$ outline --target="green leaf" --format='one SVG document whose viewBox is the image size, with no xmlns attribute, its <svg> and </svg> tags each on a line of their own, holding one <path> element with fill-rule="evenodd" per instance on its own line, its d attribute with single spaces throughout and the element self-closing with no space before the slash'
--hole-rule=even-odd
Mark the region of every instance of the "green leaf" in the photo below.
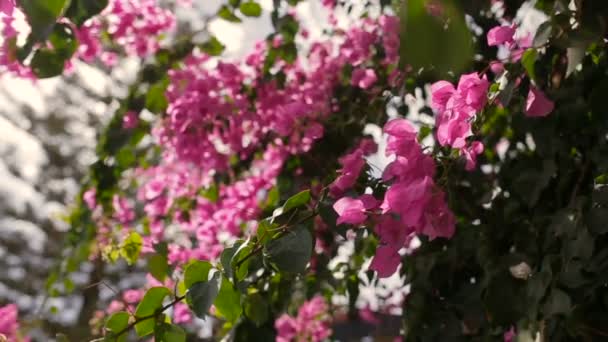
<svg viewBox="0 0 608 342">
<path fill-rule="evenodd" d="M 212 184 L 207 188 L 203 189 L 199 191 L 199 195 L 209 200 L 210 202 L 215 203 L 219 198 L 219 188 L 216 183 Z"/>
<path fill-rule="evenodd" d="M 134 264 L 138 259 L 141 249 L 143 242 L 141 235 L 136 232 L 131 232 L 127 238 L 123 242 L 121 245 L 120 252 L 121 255 L 127 262 L 130 265 Z"/>
<path fill-rule="evenodd" d="M 202 318 L 206 317 L 211 306 L 214 302 L 219 292 L 219 272 L 215 272 L 209 280 L 210 281 L 197 282 L 192 285 L 188 290 L 187 296 L 189 308 L 194 312 L 197 317 Z"/>
<path fill-rule="evenodd" d="M 271 234 L 270 230 L 275 228 L 278 226 L 277 225 L 270 222 L 270 218 L 266 218 L 258 222 L 258 225 L 256 233 L 258 240 L 261 244 L 265 244 L 271 237 L 272 234 Z"/>
<path fill-rule="evenodd" d="M 218 56 L 222 54 L 225 49 L 225 46 L 214 36 L 212 36 L 208 41 L 200 45 L 201 50 L 209 55 L 214 56 Z"/>
<path fill-rule="evenodd" d="M 72 1 L 70 6 L 66 12 L 66 15 L 75 25 L 80 26 L 88 19 L 100 13 L 108 4 L 108 0 L 76 0 Z"/>
<path fill-rule="evenodd" d="M 444 0 L 434 1 L 434 4 L 442 7 L 442 13 L 436 16 L 428 12 L 429 0 L 408 0 L 402 8 L 401 29 L 401 62 L 411 65 L 416 73 L 420 68 L 429 69 L 435 68 L 440 74 L 450 71 L 457 73 L 464 69 L 472 60 L 473 52 L 471 35 L 465 22 L 464 14 L 456 7 L 452 1 Z"/>
<path fill-rule="evenodd" d="M 585 218 L 588 226 L 591 231 L 598 234 L 603 234 L 608 233 L 608 208 L 596 207 L 590 209 L 587 213 Z"/>
<path fill-rule="evenodd" d="M 262 10 L 261 6 L 257 3 L 253 1 L 246 1 L 248 2 L 241 3 L 239 8 L 241 13 L 246 16 L 251 17 L 258 17 L 262 14 Z"/>
<path fill-rule="evenodd" d="M 274 186 L 268 193 L 265 201 L 263 205 L 262 204 L 262 209 L 270 209 L 275 207 L 279 204 L 280 195 L 278 187 Z"/>
<path fill-rule="evenodd" d="M 265 247 L 265 253 L 267 260 L 276 266 L 279 271 L 291 273 L 300 273 L 304 272 L 312 254 L 312 236 L 309 230 L 304 225 L 298 225 L 292 230 L 288 232 L 283 236 L 277 239 L 270 241 Z"/>
<path fill-rule="evenodd" d="M 24 12 L 31 27 L 31 38 L 35 41 L 44 41 L 52 31 L 53 27 L 58 19 L 70 5 L 70 0 L 20 0 L 19 3 Z"/>
<path fill-rule="evenodd" d="M 168 102 L 165 96 L 165 92 L 169 83 L 168 78 L 163 78 L 162 80 L 157 82 L 150 86 L 146 95 L 145 107 L 153 113 L 163 113 L 166 109 L 168 105 Z"/>
<path fill-rule="evenodd" d="M 570 312 L 572 305 L 570 297 L 563 291 L 554 287 L 543 309 L 545 315 L 549 316 L 559 314 L 566 314 Z"/>
<path fill-rule="evenodd" d="M 111 315 L 106 321 L 105 326 L 106 331 L 111 332 L 110 336 L 113 336 L 113 334 L 117 334 L 122 331 L 128 326 L 129 322 L 128 322 L 130 317 L 129 313 L 122 311 L 121 312 L 117 312 Z M 126 341 L 127 334 L 123 333 L 116 339 L 112 339 L 118 342 Z"/>
<path fill-rule="evenodd" d="M 220 256 L 220 262 L 222 266 L 224 271 L 228 277 L 232 278 L 233 274 L 232 263 L 232 259 L 241 243 L 237 241 L 235 245 L 225 248 L 222 252 Z"/>
<path fill-rule="evenodd" d="M 258 326 L 260 326 L 265 323 L 268 319 L 268 303 L 257 291 L 248 295 L 245 301 L 245 315 Z"/>
<path fill-rule="evenodd" d="M 159 322 L 155 327 L 154 331 L 155 335 L 155 342 L 186 342 L 186 334 L 184 330 L 180 327 L 176 325 L 165 323 L 167 322 Z"/>
<path fill-rule="evenodd" d="M 186 288 L 190 288 L 194 284 L 198 282 L 206 282 L 208 279 L 208 275 L 210 271 L 213 267 L 208 261 L 194 261 L 187 266 L 184 272 L 184 283 Z"/>
<path fill-rule="evenodd" d="M 55 338 L 56 340 L 56 342 L 69 342 L 69 340 L 66 335 L 62 333 L 58 333 Z"/>
<path fill-rule="evenodd" d="M 157 310 L 162 308 L 163 299 L 171 293 L 169 289 L 165 287 L 151 287 L 145 294 L 143 298 L 136 308 L 135 315 L 136 318 L 148 317 L 155 314 Z M 155 321 L 153 317 L 142 321 L 135 325 L 136 334 L 141 337 L 150 334 L 154 331 Z"/>
<path fill-rule="evenodd" d="M 308 204 L 311 198 L 310 194 L 310 190 L 304 190 L 294 195 L 287 200 L 283 206 L 283 210 L 282 213 L 286 213 L 291 210 L 305 205 Z"/>
<path fill-rule="evenodd" d="M 249 267 L 249 259 L 243 262 L 237 267 L 237 264 L 250 253 L 252 252 L 252 246 L 249 242 L 249 239 L 240 245 L 234 254 L 231 260 L 232 270 L 237 273 L 235 274 L 237 282 L 238 281 L 242 280 L 247 276 Z"/>
<path fill-rule="evenodd" d="M 243 21 L 242 20 L 234 14 L 234 13 L 228 6 L 224 5 L 219 9 L 219 10 L 217 14 L 219 17 L 227 21 L 235 23 L 239 23 Z"/>
<path fill-rule="evenodd" d="M 533 47 L 537 48 L 545 45 L 549 40 L 551 36 L 553 28 L 553 23 L 550 21 L 546 21 L 541 24 L 538 28 L 535 36 L 533 40 Z"/>
<path fill-rule="evenodd" d="M 537 54 L 538 56 L 536 49 L 532 48 L 526 50 L 523 54 L 521 59 L 521 63 L 526 71 L 528 75 L 532 80 L 536 79 L 535 68 L 535 63 L 537 59 Z"/>
<path fill-rule="evenodd" d="M 163 282 L 167 275 L 169 270 L 168 261 L 166 256 L 159 254 L 154 254 L 148 258 L 148 269 L 151 275 L 158 280 Z"/>
<path fill-rule="evenodd" d="M 221 282 L 219 293 L 215 300 L 214 304 L 219 313 L 229 321 L 233 322 L 241 316 L 242 310 L 240 299 L 240 293 L 234 286 L 227 277 L 223 276 Z"/>
</svg>

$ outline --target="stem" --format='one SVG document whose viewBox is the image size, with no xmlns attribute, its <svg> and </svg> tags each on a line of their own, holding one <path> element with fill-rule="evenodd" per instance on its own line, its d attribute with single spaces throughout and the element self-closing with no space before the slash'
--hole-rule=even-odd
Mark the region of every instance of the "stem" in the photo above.
<svg viewBox="0 0 608 342">
<path fill-rule="evenodd" d="M 170 308 L 185 299 L 186 297 L 185 295 L 176 297 L 172 302 L 165 305 L 156 311 L 152 314 L 140 317 L 136 317 L 136 319 L 126 327 L 112 336 L 116 342 L 120 336 L 126 333 L 130 330 L 137 324 L 149 319 L 156 318 L 162 313 L 169 308 Z"/>
</svg>

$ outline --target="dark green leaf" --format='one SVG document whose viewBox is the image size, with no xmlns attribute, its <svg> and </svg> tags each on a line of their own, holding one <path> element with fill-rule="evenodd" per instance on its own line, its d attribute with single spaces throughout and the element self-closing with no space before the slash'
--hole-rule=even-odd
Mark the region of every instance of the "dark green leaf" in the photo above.
<svg viewBox="0 0 608 342">
<path fill-rule="evenodd" d="M 19 3 L 24 12 L 31 27 L 31 36 L 34 41 L 44 41 L 52 31 L 53 27 L 58 19 L 70 5 L 70 0 L 20 0 Z"/>
<path fill-rule="evenodd" d="M 405 3 L 401 23 L 401 61 L 412 66 L 416 72 L 421 69 L 435 69 L 441 73 L 452 71 L 458 73 L 471 62 L 473 55 L 471 35 L 464 20 L 464 15 L 455 5 L 453 1 L 436 1 L 442 8 L 442 13 L 436 16 L 429 13 L 427 6 L 430 1 L 424 0 L 410 0 Z"/>
<path fill-rule="evenodd" d="M 159 281 L 163 282 L 167 275 L 169 270 L 167 257 L 163 255 L 159 254 L 154 254 L 148 258 L 148 269 L 151 275 Z"/>
<path fill-rule="evenodd" d="M 184 283 L 186 288 L 190 288 L 194 284 L 198 282 L 206 282 L 208 279 L 208 275 L 211 269 L 212 269 L 212 265 L 207 261 L 194 261 L 187 266 L 184 272 Z"/>
<path fill-rule="evenodd" d="M 184 330 L 180 327 L 176 325 L 165 323 L 167 322 L 158 322 L 156 326 L 154 331 L 155 335 L 155 342 L 186 342 L 186 334 Z"/>
<path fill-rule="evenodd" d="M 258 17 L 262 14 L 262 10 L 261 6 L 257 3 L 253 1 L 246 1 L 248 2 L 241 3 L 239 8 L 241 13 L 246 16 L 251 17 Z"/>
<path fill-rule="evenodd" d="M 163 300 L 171 293 L 169 289 L 165 287 L 151 287 L 145 294 L 143 298 L 136 308 L 135 314 L 136 318 L 148 317 L 156 313 L 162 306 Z M 154 331 L 155 321 L 152 317 L 142 321 L 135 325 L 136 334 L 141 337 L 150 334 Z"/>
<path fill-rule="evenodd" d="M 233 322 L 240 317 L 242 310 L 240 299 L 240 293 L 229 280 L 226 276 L 222 277 L 220 289 L 216 299 L 215 300 L 214 305 L 220 314 L 229 321 Z"/>
<path fill-rule="evenodd" d="M 222 252 L 220 256 L 220 262 L 224 270 L 224 271 L 228 277 L 232 278 L 233 274 L 232 263 L 233 256 L 234 256 L 240 244 L 238 241 L 235 245 L 225 248 Z"/>
<path fill-rule="evenodd" d="M 159 114 L 164 112 L 167 108 L 168 102 L 165 96 L 165 92 L 169 83 L 168 77 L 161 80 L 151 85 L 146 95 L 145 107 L 153 113 Z"/>
<path fill-rule="evenodd" d="M 219 272 L 215 272 L 209 280 L 209 281 L 196 282 L 188 289 L 187 298 L 190 309 L 194 312 L 197 317 L 202 318 L 206 317 L 211 306 L 214 302 L 219 292 L 220 286 L 219 280 L 220 278 Z"/>
<path fill-rule="evenodd" d="M 117 312 L 111 315 L 107 320 L 105 324 L 105 328 L 107 332 L 110 332 L 110 336 L 117 333 L 121 332 L 128 326 L 129 322 L 129 317 L 130 317 L 129 313 L 121 311 L 122 312 Z M 127 334 L 123 333 L 118 338 L 112 339 L 118 342 L 126 341 Z"/>
<path fill-rule="evenodd" d="M 88 19 L 100 13 L 108 4 L 108 0 L 74 0 L 66 12 L 66 15 L 75 25 L 80 26 Z"/>
<path fill-rule="evenodd" d="M 218 14 L 218 16 L 223 19 L 227 21 L 235 23 L 239 23 L 243 21 L 242 20 L 234 14 L 233 10 L 228 7 L 228 6 L 224 5 L 219 9 Z"/>
<path fill-rule="evenodd" d="M 204 52 L 212 56 L 218 56 L 222 54 L 225 49 L 225 46 L 214 36 L 212 36 L 208 41 L 200 45 L 200 49 Z"/>
<path fill-rule="evenodd" d="M 536 78 L 535 69 L 535 65 L 537 58 L 537 53 L 536 49 L 532 48 L 526 50 L 523 54 L 521 59 L 521 63 L 525 69 L 529 77 L 533 80 Z"/>
<path fill-rule="evenodd" d="M 294 273 L 300 273 L 304 272 L 311 257 L 312 249 L 312 236 L 309 230 L 304 225 L 298 225 L 283 236 L 268 243 L 265 248 L 265 254 L 270 262 L 276 266 L 279 271 Z"/>
<path fill-rule="evenodd" d="M 587 225 L 592 232 L 600 234 L 608 233 L 608 208 L 596 207 L 590 209 L 585 217 Z"/>
<path fill-rule="evenodd" d="M 554 288 L 546 302 L 543 310 L 545 315 L 549 316 L 559 314 L 566 314 L 570 312 L 572 306 L 570 297 L 563 291 L 559 289 Z"/>
<path fill-rule="evenodd" d="M 248 295 L 245 301 L 245 315 L 258 326 L 260 326 L 265 323 L 268 319 L 268 303 L 259 293 L 255 292 Z"/>
<path fill-rule="evenodd" d="M 304 206 L 309 203 L 311 196 L 310 197 L 310 192 L 309 190 L 305 190 L 301 192 L 296 194 L 291 197 L 284 203 L 283 208 L 283 212 L 281 213 L 286 213 L 291 210 L 300 207 Z"/>
</svg>

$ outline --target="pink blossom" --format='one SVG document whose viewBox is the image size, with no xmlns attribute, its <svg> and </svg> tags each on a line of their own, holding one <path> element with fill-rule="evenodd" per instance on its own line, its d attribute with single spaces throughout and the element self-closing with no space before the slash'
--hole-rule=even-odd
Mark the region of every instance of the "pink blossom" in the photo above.
<svg viewBox="0 0 608 342">
<path fill-rule="evenodd" d="M 495 46 L 503 44 L 512 43 L 514 34 L 516 30 L 514 26 L 497 26 L 488 31 L 487 36 L 487 42 L 489 46 Z"/>
<path fill-rule="evenodd" d="M 133 111 L 128 111 L 123 117 L 123 128 L 128 129 L 132 129 L 137 127 L 139 120 L 138 113 L 137 113 Z"/>
<path fill-rule="evenodd" d="M 96 202 L 96 189 L 94 188 L 88 189 L 90 190 L 85 191 L 83 195 L 83 199 L 87 206 L 92 210 L 96 207 L 97 203 Z"/>
<path fill-rule="evenodd" d="M 511 326 L 510 329 L 503 334 L 503 338 L 504 342 L 511 342 L 515 340 L 517 335 L 514 327 L 515 326 Z"/>
<path fill-rule="evenodd" d="M 173 317 L 173 321 L 177 324 L 183 324 L 192 322 L 193 317 L 192 314 L 186 303 L 178 303 L 174 306 Z"/>
<path fill-rule="evenodd" d="M 532 117 L 543 117 L 549 115 L 553 111 L 554 107 L 554 102 L 547 98 L 543 92 L 537 88 L 531 85 L 528 95 L 526 103 L 525 112 L 527 116 Z"/>
<path fill-rule="evenodd" d="M 275 322 L 275 327 L 277 331 L 277 335 L 276 340 L 278 342 L 291 342 L 296 335 L 297 331 L 297 324 L 295 319 L 286 314 L 281 315 Z"/>
<path fill-rule="evenodd" d="M 394 248 L 396 247 L 382 245 L 378 247 L 369 267 L 370 270 L 376 271 L 379 278 L 385 278 L 390 276 L 395 273 L 398 267 L 401 262 L 401 258 L 398 252 L 399 248 Z"/>
<path fill-rule="evenodd" d="M 469 106 L 475 111 L 480 111 L 485 105 L 487 101 L 487 94 L 489 86 L 488 80 L 484 77 L 480 78 L 477 73 L 473 73 L 469 74 L 461 75 L 458 85 L 457 92 L 465 102 Z"/>
<path fill-rule="evenodd" d="M 3 13 L 8 16 L 12 16 L 14 9 L 16 6 L 15 0 L 0 0 L 0 12 Z"/>
<path fill-rule="evenodd" d="M 344 197 L 335 202 L 333 206 L 334 210 L 338 213 L 339 217 L 338 216 L 337 224 L 347 223 L 346 224 L 358 225 L 362 223 L 367 219 L 366 210 L 370 210 L 378 206 L 378 201 L 370 195 L 363 195 L 356 199 L 348 197 Z"/>
<path fill-rule="evenodd" d="M 21 338 L 18 331 L 19 327 L 18 318 L 18 307 L 14 304 L 10 304 L 0 308 L 0 335 L 3 335 L 7 337 L 9 341 L 14 341 L 25 342 L 29 341 L 29 338 Z"/>
<path fill-rule="evenodd" d="M 461 150 L 461 154 L 465 157 L 466 163 L 466 167 L 465 165 L 466 170 L 470 171 L 476 168 L 477 160 L 477 155 L 481 154 L 484 149 L 484 144 L 478 141 L 474 141 L 470 146 L 466 147 Z"/>
<path fill-rule="evenodd" d="M 373 85 L 377 81 L 377 77 L 373 69 L 357 69 L 353 72 L 351 81 L 351 85 L 359 87 L 363 89 L 367 89 Z"/>
<path fill-rule="evenodd" d="M 113 207 L 114 211 L 114 217 L 120 222 L 124 224 L 131 222 L 135 219 L 135 214 L 132 208 L 132 206 L 128 201 L 128 200 L 117 195 L 114 195 L 112 202 Z"/>
<path fill-rule="evenodd" d="M 449 82 L 441 80 L 436 82 L 431 85 L 431 97 L 432 107 L 439 112 L 444 112 L 448 101 L 456 91 L 453 85 Z"/>
<path fill-rule="evenodd" d="M 275 322 L 275 328 L 277 332 L 276 342 L 306 341 L 317 342 L 325 340 L 331 335 L 331 330 L 329 326 L 330 317 L 327 313 L 328 309 L 325 301 L 321 296 L 317 296 L 308 301 L 303 303 L 299 309 L 297 317 L 291 317 L 285 314 L 278 318 Z"/>
</svg>

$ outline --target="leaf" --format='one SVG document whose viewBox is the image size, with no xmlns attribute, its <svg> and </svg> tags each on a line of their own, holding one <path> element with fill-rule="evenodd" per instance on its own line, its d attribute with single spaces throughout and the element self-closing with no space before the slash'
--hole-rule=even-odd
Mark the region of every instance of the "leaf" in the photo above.
<svg viewBox="0 0 608 342">
<path fill-rule="evenodd" d="M 136 318 L 148 317 L 155 314 L 157 310 L 162 308 L 163 299 L 171 293 L 169 289 L 165 287 L 151 287 L 145 294 L 143 298 L 136 308 L 135 315 Z M 150 319 L 143 320 L 137 324 L 135 326 L 136 333 L 141 337 L 150 334 L 154 331 L 155 319 L 149 318 Z"/>
<path fill-rule="evenodd" d="M 294 195 L 288 199 L 287 200 L 284 204 L 282 213 L 286 213 L 291 210 L 305 205 L 309 202 L 311 198 L 310 194 L 310 190 L 304 190 Z"/>
<path fill-rule="evenodd" d="M 206 317 L 211 306 L 214 302 L 219 292 L 219 272 L 215 272 L 209 280 L 210 281 L 195 282 L 188 290 L 187 297 L 189 306 L 196 316 L 203 319 Z"/>
<path fill-rule="evenodd" d="M 69 340 L 66 335 L 62 333 L 59 333 L 55 335 L 56 342 L 69 342 Z"/>
<path fill-rule="evenodd" d="M 270 218 L 266 218 L 258 222 L 258 225 L 256 233 L 258 240 L 261 244 L 265 244 L 271 237 L 271 235 L 270 230 L 275 228 L 278 226 L 277 225 L 270 222 Z"/>
<path fill-rule="evenodd" d="M 312 254 L 312 236 L 309 230 L 304 225 L 298 225 L 292 230 L 288 232 L 283 236 L 277 239 L 270 241 L 265 247 L 265 254 L 268 260 L 277 267 L 279 271 L 291 273 L 300 273 L 304 272 Z"/>
<path fill-rule="evenodd" d="M 146 95 L 145 107 L 153 113 L 159 114 L 164 112 L 168 106 L 168 102 L 165 96 L 165 92 L 169 83 L 168 78 L 163 78 L 162 80 L 157 82 L 150 86 Z"/>
<path fill-rule="evenodd" d="M 64 12 L 70 4 L 70 0 L 20 0 L 19 3 L 24 12 L 31 27 L 31 38 L 35 41 L 44 41 L 51 32 L 57 20 Z"/>
<path fill-rule="evenodd" d="M 248 295 L 245 301 L 245 315 L 258 326 L 260 326 L 265 323 L 268 319 L 268 303 L 259 293 L 255 292 Z"/>
<path fill-rule="evenodd" d="M 237 250 L 240 245 L 239 241 L 232 246 L 225 248 L 222 252 L 220 256 L 220 262 L 224 270 L 224 271 L 228 277 L 232 278 L 233 274 L 232 263 L 233 256 L 234 256 Z"/>
<path fill-rule="evenodd" d="M 545 304 L 543 309 L 544 313 L 548 316 L 560 314 L 566 314 L 570 312 L 572 305 L 570 297 L 563 291 L 559 289 L 554 288 L 551 293 Z"/>
<path fill-rule="evenodd" d="M 141 235 L 136 232 L 131 232 L 127 238 L 123 242 L 121 245 L 120 252 L 121 255 L 127 262 L 130 265 L 134 264 L 138 259 L 141 249 L 143 242 Z"/>
<path fill-rule="evenodd" d="M 221 282 L 219 293 L 215 300 L 214 304 L 218 312 L 229 321 L 234 322 L 241 316 L 242 310 L 240 299 L 240 293 L 234 286 L 227 277 L 223 276 Z"/>
<path fill-rule="evenodd" d="M 538 28 L 535 36 L 533 40 L 533 47 L 537 48 L 545 45 L 549 40 L 551 36 L 553 28 L 553 23 L 550 21 L 546 21 L 541 24 Z"/>
<path fill-rule="evenodd" d="M 117 334 L 124 330 L 128 326 L 129 322 L 128 322 L 130 317 L 129 313 L 122 311 L 113 314 L 106 320 L 105 327 L 106 331 L 110 332 L 114 334 Z M 118 338 L 112 339 L 118 342 L 126 341 L 127 334 L 123 333 Z M 110 336 L 115 336 L 111 334 Z"/>
<path fill-rule="evenodd" d="M 214 56 L 218 56 L 222 54 L 225 49 L 225 47 L 215 36 L 211 36 L 211 37 L 208 41 L 204 43 L 199 46 L 201 50 L 209 55 Z"/>
<path fill-rule="evenodd" d="M 213 184 L 206 188 L 199 191 L 199 195 L 209 200 L 210 202 L 215 203 L 219 198 L 219 188 L 217 184 Z"/>
<path fill-rule="evenodd" d="M 72 22 L 78 26 L 80 26 L 88 19 L 100 13 L 108 4 L 108 0 L 74 0 L 66 12 L 66 17 L 68 17 Z"/>
<path fill-rule="evenodd" d="M 155 334 L 155 342 L 186 342 L 186 334 L 184 330 L 180 327 L 176 325 L 165 323 L 167 322 L 161 322 L 156 325 L 154 330 Z"/>
<path fill-rule="evenodd" d="M 574 72 L 585 56 L 586 50 L 586 44 L 579 44 L 574 46 L 567 48 L 567 54 L 568 64 L 566 73 L 566 77 L 567 77 Z"/>
<path fill-rule="evenodd" d="M 521 59 L 521 63 L 526 71 L 528 75 L 532 80 L 536 79 L 535 68 L 535 63 L 537 59 L 537 54 L 538 56 L 536 49 L 531 48 L 526 50 L 523 54 Z"/>
<path fill-rule="evenodd" d="M 473 55 L 472 38 L 465 22 L 464 14 L 456 7 L 452 1 L 444 0 L 435 1 L 435 4 L 442 7 L 442 13 L 438 15 L 430 14 L 427 8 L 430 1 L 426 0 L 409 0 L 402 6 L 400 55 L 402 63 L 406 63 L 412 66 L 415 72 L 421 69 L 434 69 L 443 74 L 449 71 L 457 73 L 466 67 L 472 60 Z"/>
<path fill-rule="evenodd" d="M 249 239 L 240 245 L 232 258 L 231 263 L 234 272 L 236 272 L 235 276 L 237 281 L 245 279 L 248 273 L 250 260 L 249 259 L 243 262 L 237 267 L 237 264 L 250 253 L 252 252 L 252 246 L 249 242 Z"/>
<path fill-rule="evenodd" d="M 211 269 L 212 269 L 212 265 L 207 261 L 194 261 L 187 266 L 184 272 L 184 283 L 186 288 L 190 288 L 194 284 L 198 282 L 206 282 L 208 279 L 208 275 Z"/>
<path fill-rule="evenodd" d="M 228 6 L 224 5 L 219 9 L 219 10 L 217 14 L 219 17 L 227 21 L 235 23 L 239 23 L 243 21 L 242 20 L 234 14 L 234 13 Z"/>
<path fill-rule="evenodd" d="M 248 2 L 241 3 L 239 9 L 242 14 L 249 17 L 257 17 L 261 16 L 262 10 L 261 6 L 257 3 L 253 1 L 246 1 Z"/>
<path fill-rule="evenodd" d="M 151 275 L 155 278 L 161 282 L 163 282 L 167 275 L 169 270 L 168 261 L 166 256 L 159 254 L 154 254 L 148 258 L 148 269 Z"/>
<path fill-rule="evenodd" d="M 608 208 L 596 207 L 590 209 L 587 213 L 585 218 L 588 226 L 591 231 L 598 234 L 603 234 L 608 233 Z"/>
<path fill-rule="evenodd" d="M 274 186 L 268 193 L 265 201 L 263 205 L 262 204 L 262 209 L 269 209 L 273 208 L 277 206 L 279 202 L 280 196 L 278 187 Z"/>
</svg>

